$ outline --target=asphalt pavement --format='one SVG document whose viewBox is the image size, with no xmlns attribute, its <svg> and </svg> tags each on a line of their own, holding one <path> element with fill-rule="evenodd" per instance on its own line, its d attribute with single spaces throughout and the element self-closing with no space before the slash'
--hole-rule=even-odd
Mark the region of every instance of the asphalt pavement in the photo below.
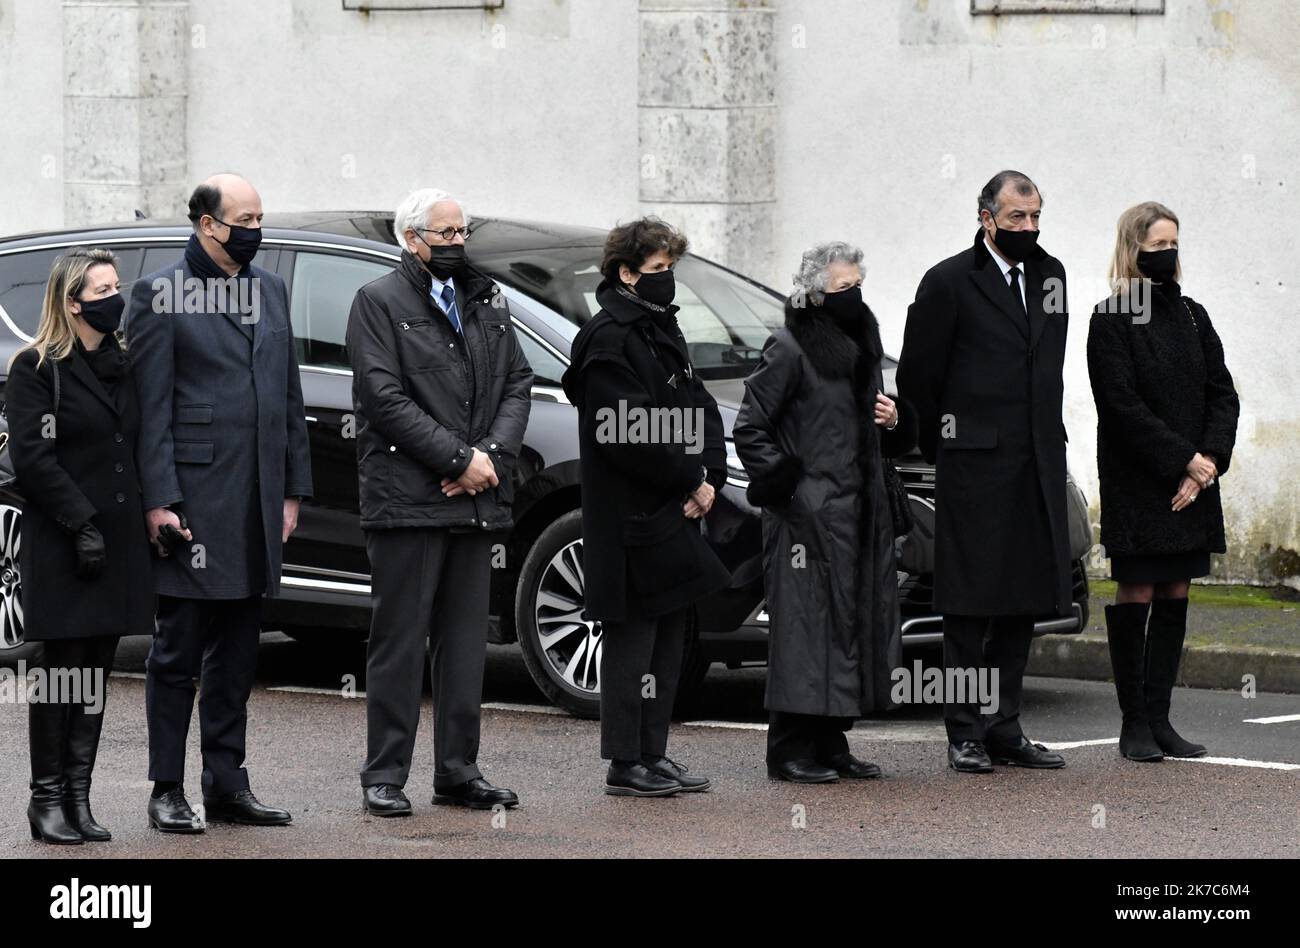
<svg viewBox="0 0 1300 948">
<path fill-rule="evenodd" d="M 69 848 L 31 842 L 23 816 L 27 794 L 26 707 L 0 704 L 0 794 L 12 803 L 0 817 L 0 853 L 8 857 L 278 856 L 282 857 L 895 856 L 1290 857 L 1300 856 L 1300 696 L 1179 689 L 1174 696 L 1175 722 L 1185 735 L 1209 745 L 1210 759 L 1138 765 L 1117 756 L 1118 716 L 1111 685 L 1055 678 L 1027 678 L 1023 717 L 1029 737 L 1061 749 L 1069 761 L 1062 771 L 1033 772 L 999 767 L 992 775 L 957 775 L 946 768 L 940 708 L 919 705 L 858 723 L 849 738 L 854 752 L 883 766 L 885 779 L 803 787 L 769 780 L 764 765 L 763 671 L 714 669 L 689 719 L 674 728 L 670 756 L 715 779 L 712 792 L 655 800 L 616 798 L 602 794 L 597 722 L 575 719 L 543 705 L 514 647 L 490 648 L 480 765 L 488 779 L 518 791 L 522 806 L 502 814 L 432 806 L 431 708 L 427 696 L 413 775 L 406 789 L 416 808 L 411 819 L 382 820 L 362 814 L 357 773 L 364 752 L 365 699 L 343 695 L 365 687 L 362 645 L 305 646 L 273 633 L 264 636 L 257 687 L 250 703 L 248 768 L 258 797 L 295 813 L 291 827 L 263 829 L 213 825 L 200 837 L 167 837 L 147 827 L 146 733 L 142 672 L 148 639 L 126 639 L 119 652 L 92 797 L 96 814 L 114 833 L 113 843 Z M 188 785 L 199 802 L 197 714 L 191 736 Z"/>
</svg>

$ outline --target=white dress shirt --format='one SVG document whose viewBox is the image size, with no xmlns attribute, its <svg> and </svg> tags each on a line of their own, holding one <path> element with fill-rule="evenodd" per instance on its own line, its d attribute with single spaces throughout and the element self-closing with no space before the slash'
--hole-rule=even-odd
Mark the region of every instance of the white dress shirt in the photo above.
<svg viewBox="0 0 1300 948">
<path fill-rule="evenodd" d="M 992 257 L 1000 269 L 1008 288 L 1011 282 L 1010 271 L 1015 265 L 1020 271 L 1018 283 L 1021 297 L 1027 313 L 1027 304 L 1025 286 L 1026 273 L 1024 262 L 1014 265 L 1006 262 L 999 254 L 986 236 L 985 241 Z"/>
</svg>

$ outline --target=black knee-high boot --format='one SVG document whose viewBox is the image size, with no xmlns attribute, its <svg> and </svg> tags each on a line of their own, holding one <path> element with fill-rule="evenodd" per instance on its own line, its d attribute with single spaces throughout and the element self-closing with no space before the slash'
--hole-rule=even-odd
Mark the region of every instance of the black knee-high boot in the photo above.
<svg viewBox="0 0 1300 948">
<path fill-rule="evenodd" d="M 1207 749 L 1202 745 L 1186 741 L 1174 730 L 1169 721 L 1172 691 L 1177 678 L 1185 637 L 1188 599 L 1153 600 L 1148 626 L 1145 692 L 1145 700 L 1149 722 L 1153 736 L 1166 755 L 1174 757 L 1200 757 L 1206 755 Z"/>
<path fill-rule="evenodd" d="M 92 714 L 84 704 L 70 706 L 64 760 L 64 777 L 67 790 L 64 809 L 69 823 L 86 841 L 110 841 L 111 833 L 94 819 L 89 802 L 92 771 L 96 760 L 107 697 L 108 675 L 117 645 L 117 638 L 83 639 L 79 660 L 74 663 L 90 674 L 98 676 L 97 684 L 100 690 L 100 713 Z"/>
<path fill-rule="evenodd" d="M 65 704 L 54 702 L 34 702 L 29 704 L 29 741 L 31 764 L 31 798 L 27 812 L 32 838 L 55 844 L 82 844 L 84 838 L 67 821 L 64 809 L 66 790 L 63 772 L 63 764 L 69 707 Z"/>
<path fill-rule="evenodd" d="M 1144 693 L 1144 645 L 1148 611 L 1148 603 L 1131 602 L 1105 606 L 1108 642 L 1117 695 L 1122 714 L 1122 723 L 1119 747 L 1121 755 L 1129 760 L 1157 762 L 1164 757 L 1150 729 Z"/>
</svg>

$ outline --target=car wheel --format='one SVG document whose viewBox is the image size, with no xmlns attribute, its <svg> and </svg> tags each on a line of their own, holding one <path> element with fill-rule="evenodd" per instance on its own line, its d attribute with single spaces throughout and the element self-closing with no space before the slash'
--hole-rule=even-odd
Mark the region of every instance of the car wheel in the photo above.
<svg viewBox="0 0 1300 948">
<path fill-rule="evenodd" d="M 585 599 L 581 511 L 576 509 L 559 518 L 542 531 L 525 558 L 516 591 L 515 618 L 523 659 L 532 679 L 549 702 L 581 717 L 594 719 L 599 717 L 599 676 L 602 630 L 599 622 L 585 620 L 581 615 Z"/>
<path fill-rule="evenodd" d="M 24 626 L 21 596 L 21 574 L 19 562 L 22 510 L 8 503 L 0 503 L 0 652 L 7 653 L 24 645 Z"/>
<path fill-rule="evenodd" d="M 525 663 L 532 679 L 549 702 L 580 717 L 598 720 L 600 712 L 600 662 L 603 648 L 601 623 L 582 618 L 585 595 L 581 510 L 574 510 L 558 518 L 537 537 L 524 561 L 517 586 L 515 610 L 518 638 Z M 698 690 L 710 666 L 697 644 L 694 615 L 691 611 L 682 673 L 675 705 L 679 710 Z"/>
</svg>

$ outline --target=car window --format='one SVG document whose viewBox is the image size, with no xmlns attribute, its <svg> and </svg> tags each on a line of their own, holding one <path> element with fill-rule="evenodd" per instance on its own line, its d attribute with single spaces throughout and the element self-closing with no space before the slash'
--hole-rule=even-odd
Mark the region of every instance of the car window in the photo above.
<svg viewBox="0 0 1300 948">
<path fill-rule="evenodd" d="M 41 308 L 50 270 L 55 260 L 70 248 L 66 247 L 36 249 L 0 256 L 0 309 L 4 312 L 2 318 L 27 338 L 34 336 L 39 325 Z M 118 270 L 122 294 L 129 295 L 131 283 L 138 277 L 142 251 L 138 248 L 111 248 L 119 260 Z"/>
<path fill-rule="evenodd" d="M 144 261 L 140 273 L 145 276 L 173 266 L 183 258 L 187 243 L 183 241 L 175 244 L 154 245 L 145 249 Z M 252 261 L 253 265 L 269 271 L 275 271 L 280 252 L 278 248 L 262 246 Z"/>
<path fill-rule="evenodd" d="M 290 297 L 290 314 L 300 364 L 332 368 L 351 368 L 345 350 L 345 337 L 348 317 L 355 294 L 360 287 L 392 271 L 392 264 L 337 255 L 298 252 L 294 263 Z"/>
<path fill-rule="evenodd" d="M 784 321 L 783 301 L 724 269 L 698 257 L 687 255 L 675 265 L 679 324 L 686 339 L 694 367 L 703 379 L 745 378 L 756 365 L 765 341 Z M 577 327 L 587 323 L 599 309 L 594 293 L 602 278 L 598 268 L 600 249 L 587 247 L 558 247 L 529 251 L 472 255 L 475 264 L 499 281 L 558 312 Z"/>
<path fill-rule="evenodd" d="M 548 349 L 527 333 L 516 329 L 516 336 L 534 375 L 533 385 L 558 387 L 566 365 Z"/>
</svg>

